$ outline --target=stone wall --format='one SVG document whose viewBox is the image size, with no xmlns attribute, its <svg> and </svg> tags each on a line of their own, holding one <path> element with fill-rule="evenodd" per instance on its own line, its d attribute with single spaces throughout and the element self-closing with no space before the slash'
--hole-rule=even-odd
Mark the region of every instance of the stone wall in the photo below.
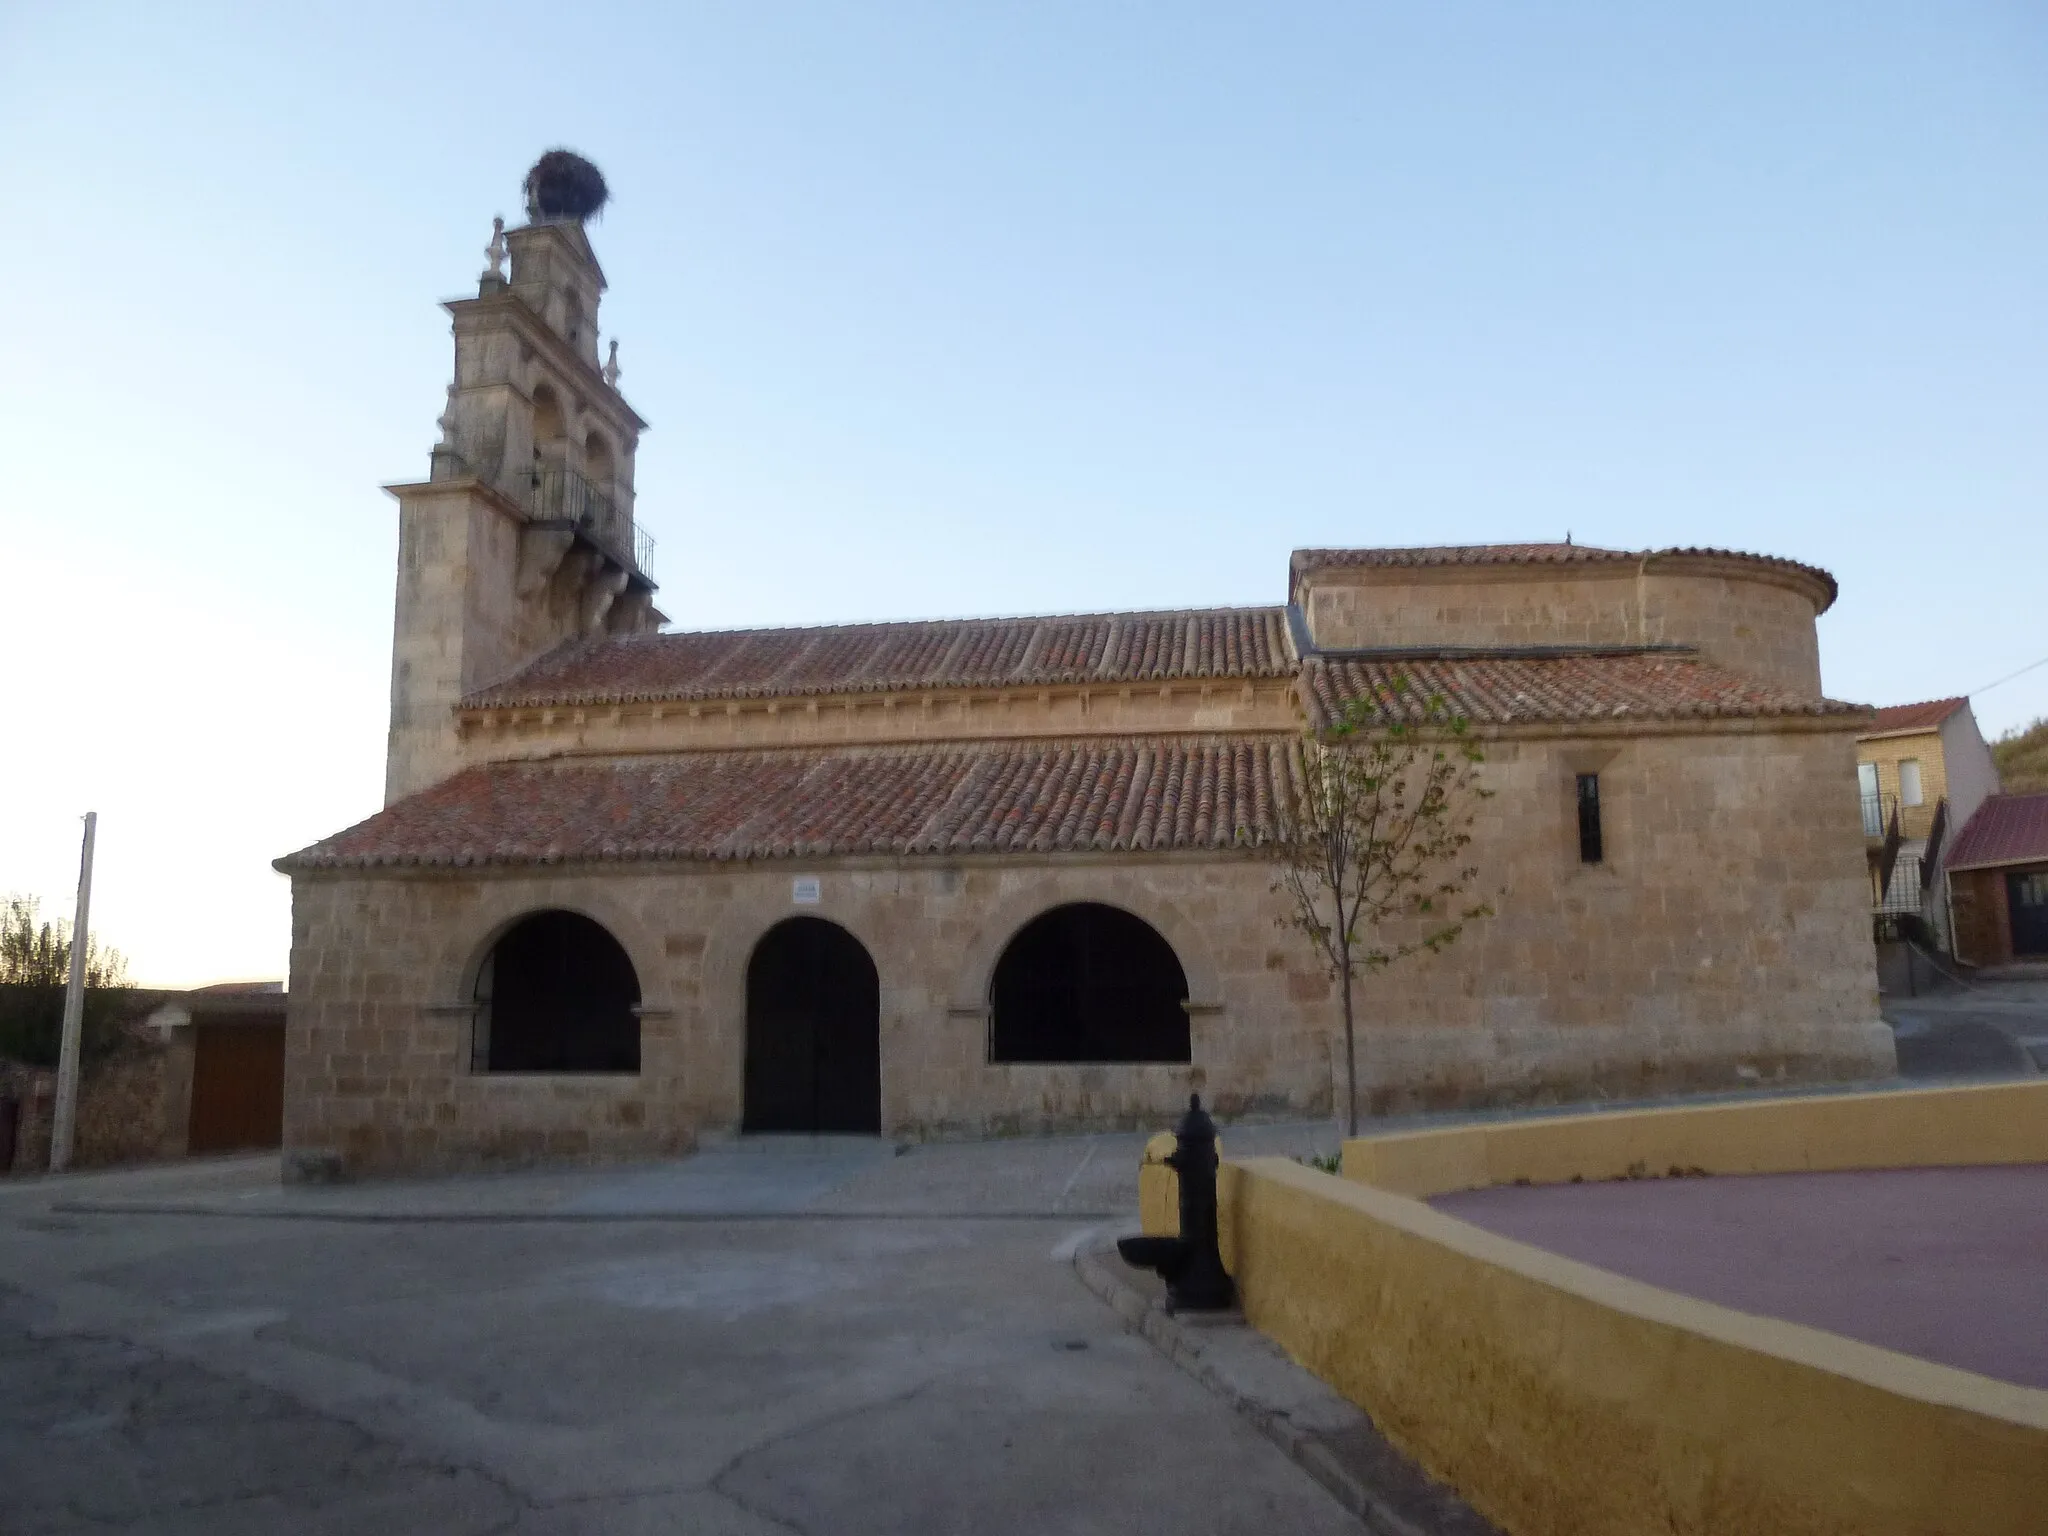
<svg viewBox="0 0 2048 1536">
<path fill-rule="evenodd" d="M 894 1136 L 929 1137 L 1164 1124 L 1196 1089 L 1226 1118 L 1330 1114 L 1341 1056 L 1333 992 L 1299 936 L 1283 929 L 1267 869 L 1247 856 L 1138 855 L 585 866 L 581 868 L 303 873 L 296 877 L 284 1120 L 287 1158 L 372 1172 L 662 1154 L 739 1125 L 742 1107 L 746 962 L 774 922 L 803 912 L 841 923 L 865 945 L 881 976 L 882 1124 Z M 1360 1075 L 1375 1111 L 1617 1096 L 1668 1090 L 1883 1076 L 1893 1069 L 1890 1034 L 1878 1020 L 1850 737 L 1840 730 L 1725 730 L 1625 738 L 1528 737 L 1488 742 L 1489 800 L 1474 849 L 1497 912 L 1445 955 L 1414 960 L 1360 983 Z M 1079 900 L 1108 902 L 1142 915 L 1171 942 L 1189 978 L 1193 1057 L 1189 1065 L 1000 1065 L 987 1062 L 988 982 L 1005 943 L 1037 912 Z M 630 954 L 643 990 L 642 1071 L 630 1076 L 491 1076 L 470 1070 L 474 972 L 498 934 L 523 914 L 553 906 L 583 911 L 606 926 Z M 1600 772 L 1608 857 L 1599 867 L 1579 864 L 1572 777 Z M 792 905 L 797 875 L 818 877 L 817 905 Z"/>
<path fill-rule="evenodd" d="M 183 1156 L 185 1149 L 193 1056 L 188 1034 L 169 1043 L 133 1037 L 107 1057 L 87 1064 L 82 1073 L 73 1144 L 72 1167 L 85 1168 L 119 1165 Z M 0 1096 L 16 1097 L 20 1104 L 13 1169 L 15 1173 L 40 1173 L 48 1170 L 55 1099 L 55 1072 L 0 1062 Z"/>
<path fill-rule="evenodd" d="M 622 595 L 627 576 L 563 530 L 530 527 L 518 509 L 471 480 L 456 480 L 401 487 L 400 534 L 386 787 L 386 803 L 439 781 L 463 766 L 454 707 L 465 693 L 500 681 L 570 637 L 599 632 L 626 632 L 654 626 L 645 591 Z"/>
<path fill-rule="evenodd" d="M 1815 617 L 1828 595 L 1817 580 L 1784 575 L 1776 567 L 1733 559 L 1673 556 L 1633 563 L 1564 568 L 1529 565 L 1414 567 L 1331 566 L 1301 577 L 1299 593 L 1316 643 L 1325 648 L 1524 645 L 1624 645 L 1674 643 L 1697 646 L 1706 659 L 1811 698 L 1821 696 Z"/>
</svg>

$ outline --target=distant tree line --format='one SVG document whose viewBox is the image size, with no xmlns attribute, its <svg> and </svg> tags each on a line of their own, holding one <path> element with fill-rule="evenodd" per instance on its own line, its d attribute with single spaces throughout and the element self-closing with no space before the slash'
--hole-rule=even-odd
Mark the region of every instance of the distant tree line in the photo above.
<svg viewBox="0 0 2048 1536">
<path fill-rule="evenodd" d="M 36 898 L 10 895 L 0 907 L 0 1058 L 48 1068 L 58 1064 L 63 1010 L 71 960 L 70 925 L 42 920 Z M 81 1037 L 82 1054 L 87 1060 L 106 1055 L 120 1043 L 122 1024 L 134 1006 L 123 955 L 89 938 L 86 959 L 86 988 Z"/>
</svg>

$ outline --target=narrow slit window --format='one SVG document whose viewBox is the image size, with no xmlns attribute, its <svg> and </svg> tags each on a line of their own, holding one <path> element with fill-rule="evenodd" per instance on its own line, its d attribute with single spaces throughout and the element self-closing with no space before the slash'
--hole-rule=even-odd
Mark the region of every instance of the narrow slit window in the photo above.
<svg viewBox="0 0 2048 1536">
<path fill-rule="evenodd" d="M 1599 784 L 1599 776 L 1595 773 L 1577 774 L 1577 801 L 1580 859 L 1584 864 L 1600 864 L 1603 860 L 1603 844 Z"/>
</svg>

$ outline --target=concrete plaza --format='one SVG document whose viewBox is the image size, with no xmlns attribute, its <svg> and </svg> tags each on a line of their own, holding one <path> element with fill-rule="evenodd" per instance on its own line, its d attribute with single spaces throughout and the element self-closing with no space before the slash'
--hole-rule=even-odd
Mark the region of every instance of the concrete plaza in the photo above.
<svg viewBox="0 0 2048 1536">
<path fill-rule="evenodd" d="M 15 1183 L 0 1194 L 0 1529 L 10 1532 L 188 1532 L 719 1533 L 1332 1532 L 1358 1530 L 1352 1516 L 1238 1415 L 1121 1324 L 1064 1261 L 1102 1213 L 1131 1211 L 1139 1136 L 909 1149 L 853 1143 L 720 1151 L 656 1167 L 281 1192 L 271 1159 Z M 1327 1126 L 1239 1134 L 1249 1152 L 1333 1146 Z"/>
</svg>

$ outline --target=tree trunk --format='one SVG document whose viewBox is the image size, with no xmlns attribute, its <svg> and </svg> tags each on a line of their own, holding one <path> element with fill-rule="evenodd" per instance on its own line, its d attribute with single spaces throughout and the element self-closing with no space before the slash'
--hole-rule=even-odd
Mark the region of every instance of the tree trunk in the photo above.
<svg viewBox="0 0 2048 1536">
<path fill-rule="evenodd" d="M 1347 1092 L 1347 1137 L 1356 1138 L 1358 1134 L 1357 1083 L 1353 1002 L 1353 978 L 1347 963 L 1341 980 L 1346 1058 Z"/>
</svg>

